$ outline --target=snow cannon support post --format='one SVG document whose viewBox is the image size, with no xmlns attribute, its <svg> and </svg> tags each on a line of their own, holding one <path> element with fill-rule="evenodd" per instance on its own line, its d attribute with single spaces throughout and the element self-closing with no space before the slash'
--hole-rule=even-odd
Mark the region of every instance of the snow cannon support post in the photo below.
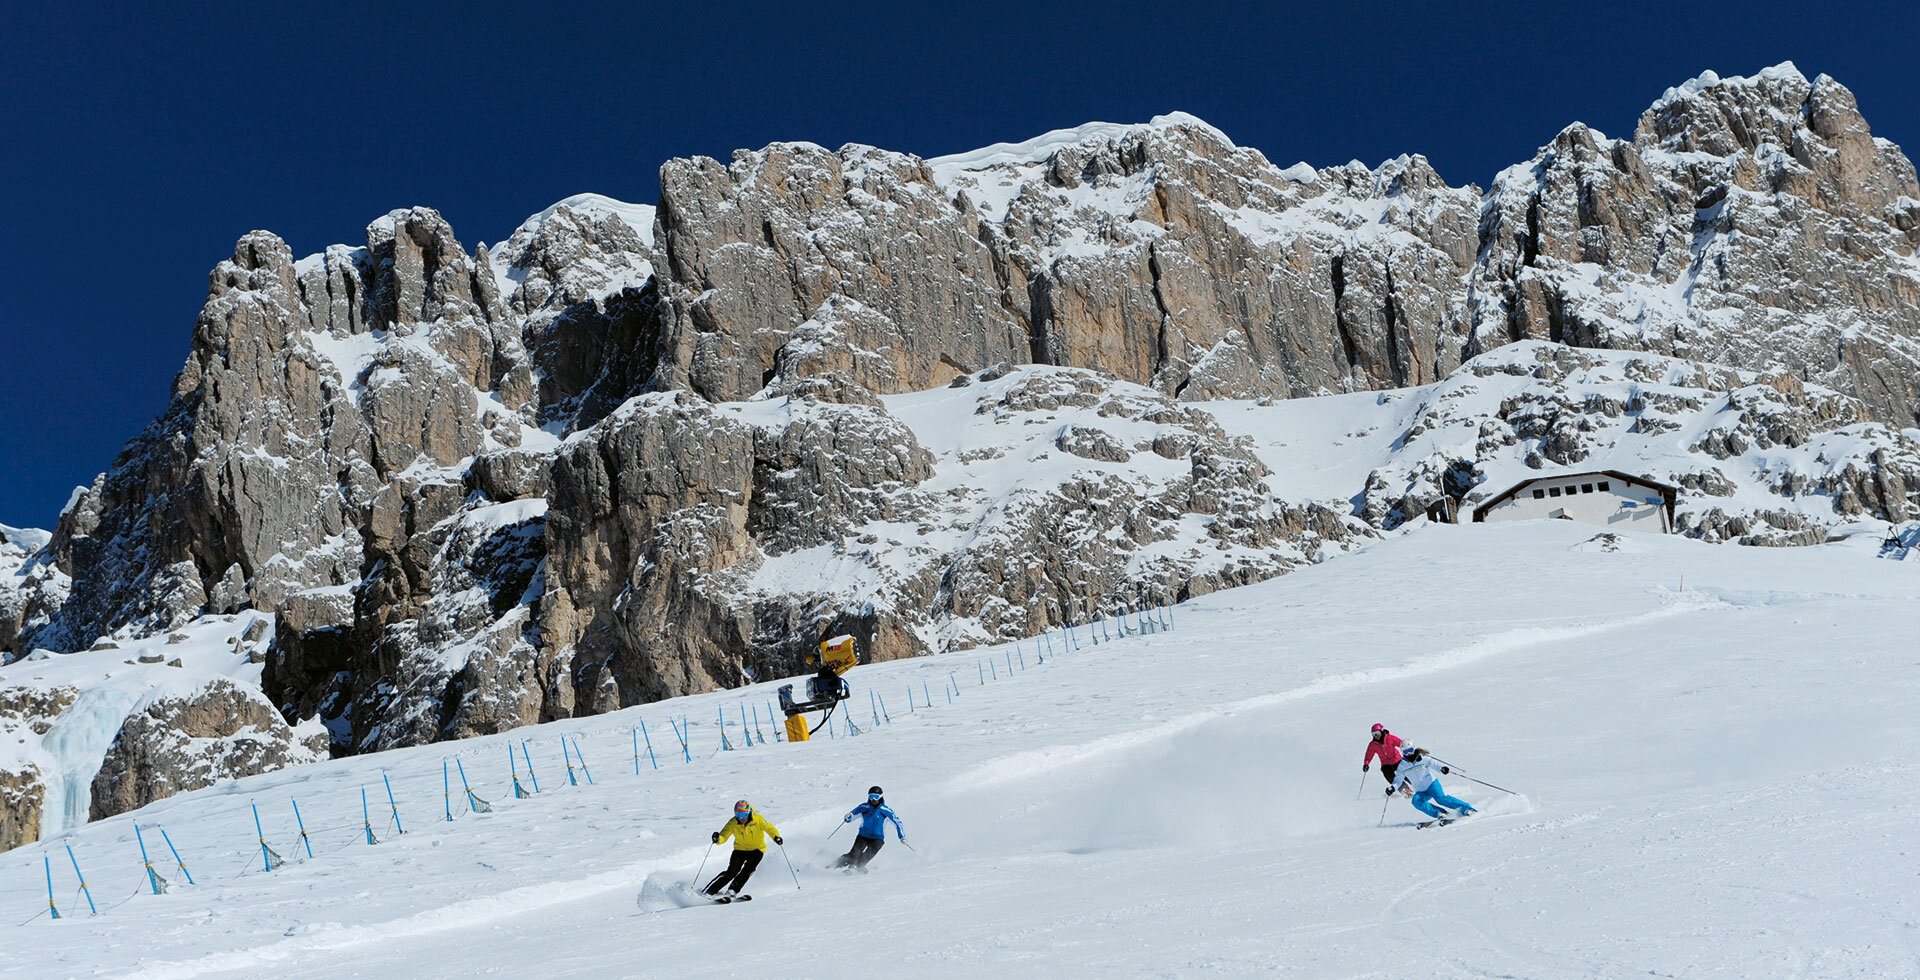
<svg viewBox="0 0 1920 980">
<path fill-rule="evenodd" d="M 83 895 L 87 898 L 92 915 L 97 916 L 98 911 L 78 864 L 70 843 L 66 843 L 65 847 L 80 883 L 80 889 Z"/>
<path fill-rule="evenodd" d="M 690 749 L 688 743 L 686 735 L 682 730 L 679 723 L 670 718 L 669 721 L 683 750 L 684 761 L 689 764 L 691 763 Z"/>
<path fill-rule="evenodd" d="M 313 858 L 309 836 L 304 827 L 304 823 L 297 805 L 297 801 L 289 798 L 296 816 L 296 822 L 299 829 L 300 837 L 309 859 Z"/>
<path fill-rule="evenodd" d="M 168 885 L 153 869 L 148 853 L 144 845 L 144 839 L 139 825 L 136 821 L 135 828 L 137 841 L 148 880 L 154 895 L 164 894 Z"/>
<path fill-rule="evenodd" d="M 389 774 L 383 770 L 382 775 L 389 801 L 396 832 L 404 835 L 404 829 L 400 820 L 391 786 Z"/>
<path fill-rule="evenodd" d="M 271 872 L 284 863 L 278 854 L 270 848 L 264 838 L 264 832 L 258 812 L 256 804 L 250 801 L 250 805 L 256 825 L 257 838 L 261 847 L 263 858 L 264 870 Z"/>
<path fill-rule="evenodd" d="M 191 875 L 170 839 L 165 829 L 159 828 L 163 838 L 174 858 L 177 866 L 190 885 L 194 884 Z"/>
<path fill-rule="evenodd" d="M 538 786 L 537 777 L 530 757 L 530 753 L 527 746 L 526 739 L 521 741 L 522 758 L 529 770 L 530 781 L 536 794 L 540 791 Z"/>
<path fill-rule="evenodd" d="M 491 812 L 491 807 L 488 802 L 480 798 L 472 791 L 464 772 L 463 762 L 455 756 L 456 767 L 462 779 L 463 789 L 470 812 L 477 813 L 486 813 Z"/>
<path fill-rule="evenodd" d="M 370 824 L 370 810 L 367 798 L 366 789 L 363 785 L 360 789 L 363 805 L 363 820 L 365 832 L 366 843 L 370 845 L 377 845 L 379 842 L 375 836 Z"/>
<path fill-rule="evenodd" d="M 786 739 L 789 743 L 810 741 L 810 735 L 808 723 L 804 715 L 798 714 L 787 717 L 785 724 Z"/>
<path fill-rule="evenodd" d="M 639 725 L 642 737 L 645 741 L 649 759 L 656 771 L 659 769 L 658 763 L 650 739 L 650 735 L 647 731 L 642 718 Z"/>
<path fill-rule="evenodd" d="M 582 772 L 586 777 L 590 786 L 595 784 L 589 768 L 585 761 L 577 740 L 577 735 L 573 739 L 573 754 L 579 762 Z"/>
<path fill-rule="evenodd" d="M 51 879 L 50 856 L 43 853 L 43 866 L 45 871 L 51 918 L 58 921 L 61 917 L 56 904 Z"/>
</svg>

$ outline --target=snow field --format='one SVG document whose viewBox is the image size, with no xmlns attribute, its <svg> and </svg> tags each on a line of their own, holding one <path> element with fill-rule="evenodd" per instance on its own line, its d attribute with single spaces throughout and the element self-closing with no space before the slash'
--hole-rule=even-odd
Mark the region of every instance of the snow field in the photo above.
<svg viewBox="0 0 1920 980">
<path fill-rule="evenodd" d="M 1920 965 L 1920 861 L 1905 836 L 1915 814 L 1920 571 L 1844 549 L 1746 549 L 1635 535 L 1616 553 L 1582 548 L 1594 528 L 1552 523 L 1428 528 L 1280 579 L 1191 601 L 1175 611 L 1177 630 L 1063 654 L 981 687 L 966 676 L 998 648 L 856 668 L 852 706 L 860 719 L 869 685 L 885 694 L 958 673 L 960 699 L 907 714 L 865 735 L 713 755 L 715 707 L 770 698 L 773 683 L 478 739 L 359 758 L 226 783 L 0 855 L 0 906 L 25 918 L 46 904 L 39 856 L 72 841 L 105 912 L 76 914 L 70 868 L 55 875 L 64 920 L 10 928 L 0 976 L 835 976 L 876 967 L 915 976 L 1046 975 L 1530 976 L 1910 976 Z M 643 886 L 689 880 L 733 799 L 744 795 L 781 827 L 804 888 L 797 893 L 779 852 L 760 865 L 750 905 L 650 912 L 635 906 Z M 1417 814 L 1356 765 L 1374 720 L 1519 797 L 1445 775 L 1446 788 L 1484 811 L 1448 829 L 1410 832 Z M 819 868 L 851 842 L 838 817 L 880 782 L 918 853 L 889 842 L 864 878 Z M 130 822 L 167 826 L 202 885 L 145 896 Z M 367 784 L 382 828 L 381 768 L 391 769 L 408 834 L 360 844 L 359 787 Z M 458 756 L 495 813 L 442 818 L 439 759 Z M 516 802 L 506 790 L 505 744 L 527 738 L 545 793 Z M 261 874 L 247 800 L 257 800 L 287 867 Z M 598 785 L 567 788 L 556 741 L 577 736 Z M 645 717 L 662 766 L 633 775 L 628 725 Z M 292 796 L 316 832 L 314 861 L 293 847 Z M 667 715 L 692 720 L 696 763 L 681 763 Z"/>
</svg>

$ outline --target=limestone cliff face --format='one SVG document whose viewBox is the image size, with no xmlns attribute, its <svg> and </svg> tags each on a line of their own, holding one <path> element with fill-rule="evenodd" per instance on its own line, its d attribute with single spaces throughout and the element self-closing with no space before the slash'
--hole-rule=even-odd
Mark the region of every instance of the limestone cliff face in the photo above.
<svg viewBox="0 0 1920 980">
<path fill-rule="evenodd" d="M 1085 127 L 933 161 L 870 147 L 792 143 L 663 165 L 658 209 L 581 194 L 534 215 L 504 241 L 468 249 L 434 210 L 400 209 L 369 224 L 364 242 L 296 260 L 279 237 L 253 231 L 215 268 L 170 405 L 40 537 L 0 528 L 0 644 L 7 658 L 135 640 L 247 609 L 275 617 L 259 685 L 286 723 L 324 720 L 339 754 L 488 732 L 791 672 L 821 634 L 852 631 L 870 657 L 902 656 L 1022 635 L 1149 597 L 1176 598 L 1283 573 L 1408 519 L 1443 491 L 1459 497 L 1522 446 L 1527 465 L 1569 465 L 1594 452 L 1610 398 L 1582 388 L 1592 371 L 1476 409 L 1475 439 L 1356 478 L 1338 499 L 1287 498 L 1273 468 L 1197 404 L 1455 384 L 1467 359 L 1520 340 L 1677 355 L 1699 365 L 1702 390 L 1734 407 L 1686 454 L 1749 461 L 1758 446 L 1816 447 L 1817 465 L 1778 474 L 1767 492 L 1784 501 L 1827 493 L 1831 514 L 1783 504 L 1774 524 L 1746 501 L 1687 509 L 1688 532 L 1711 539 L 1808 542 L 1842 518 L 1905 516 L 1919 484 L 1910 459 L 1920 380 L 1920 185 L 1900 149 L 1872 135 L 1845 88 L 1783 66 L 1749 79 L 1698 78 L 1656 101 L 1628 140 L 1574 126 L 1482 190 L 1448 185 L 1422 157 L 1284 170 L 1190 115 Z M 155 741 L 137 730 L 96 791 L 108 808 L 137 806 Z M 1733 479 L 1690 459 L 1671 476 L 1704 500 Z M 209 773 L 252 766 L 240 752 L 204 764 Z M 30 797 L 29 777 L 15 774 L 6 799 Z M 1561 370 L 1551 356 L 1515 370 Z"/>
<path fill-rule="evenodd" d="M 772 380 L 831 370 L 881 394 L 926 388 L 1004 360 L 1089 368 L 1193 398 L 1281 396 L 1426 383 L 1458 364 L 1468 330 L 1463 284 L 1476 250 L 1477 192 L 1447 187 L 1421 157 L 1401 158 L 1376 169 L 1280 170 L 1197 119 L 1177 114 L 1140 126 L 1090 126 L 1022 144 L 931 161 L 857 145 L 832 152 L 809 144 L 781 144 L 736 155 L 730 166 L 702 157 L 663 166 L 657 249 L 665 356 L 659 381 L 723 401 L 745 398 Z"/>
<path fill-rule="evenodd" d="M 1566 129 L 1529 163 L 1502 172 L 1488 195 L 1481 226 L 1482 252 L 1474 277 L 1476 349 L 1532 337 L 1576 345 L 1652 351 L 1743 368 L 1788 373 L 1828 384 L 1863 401 L 1874 419 L 1903 427 L 1920 421 L 1920 258 L 1920 189 L 1913 164 L 1891 143 L 1872 136 L 1849 91 L 1825 75 L 1811 81 L 1784 65 L 1753 78 L 1720 80 L 1710 74 L 1671 91 L 1642 116 L 1631 140 L 1609 139 L 1579 124 Z"/>
</svg>

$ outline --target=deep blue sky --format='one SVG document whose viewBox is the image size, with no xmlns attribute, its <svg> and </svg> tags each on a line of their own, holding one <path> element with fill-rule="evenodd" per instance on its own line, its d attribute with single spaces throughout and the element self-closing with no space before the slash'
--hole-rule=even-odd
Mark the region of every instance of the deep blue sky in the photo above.
<svg viewBox="0 0 1920 980">
<path fill-rule="evenodd" d="M 272 229 L 303 255 L 335 242 L 361 242 L 367 221 L 395 207 L 424 203 L 442 210 L 467 245 L 504 238 L 526 215 L 580 190 L 651 203 L 663 159 L 794 139 L 866 143 L 933 156 L 1092 120 L 1132 122 L 1175 108 L 1198 114 L 1283 166 L 1425 153 L 1450 183 L 1484 183 L 1576 119 L 1622 136 L 1651 99 L 1704 69 L 1739 75 L 1791 58 L 1810 76 L 1826 71 L 1853 89 L 1878 136 L 1920 145 L 1913 66 L 1920 23 L 1915 4 L 1611 3 L 1217 5 L 1187 1 L 1088 5 L 709 3 L 583 5 L 467 2 L 404 15 L 385 5 L 194 4 L 189 15 L 148 9 L 177 5 L 7 4 L 0 8 L 0 173 L 10 203 L 0 247 L 0 356 L 11 369 L 0 409 L 0 522 L 50 527 L 73 485 L 89 482 L 165 404 L 212 267 L 248 229 Z"/>
</svg>

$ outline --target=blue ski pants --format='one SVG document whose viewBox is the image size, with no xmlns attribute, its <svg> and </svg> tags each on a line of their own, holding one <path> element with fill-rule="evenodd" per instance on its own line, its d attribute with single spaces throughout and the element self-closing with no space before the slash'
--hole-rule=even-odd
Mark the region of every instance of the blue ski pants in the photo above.
<svg viewBox="0 0 1920 980">
<path fill-rule="evenodd" d="M 1436 780 L 1426 789 L 1415 793 L 1410 800 L 1414 807 L 1429 816 L 1438 818 L 1449 815 L 1438 808 L 1445 806 L 1464 814 L 1474 812 L 1474 808 L 1465 802 L 1446 794 L 1440 782 Z"/>
</svg>

